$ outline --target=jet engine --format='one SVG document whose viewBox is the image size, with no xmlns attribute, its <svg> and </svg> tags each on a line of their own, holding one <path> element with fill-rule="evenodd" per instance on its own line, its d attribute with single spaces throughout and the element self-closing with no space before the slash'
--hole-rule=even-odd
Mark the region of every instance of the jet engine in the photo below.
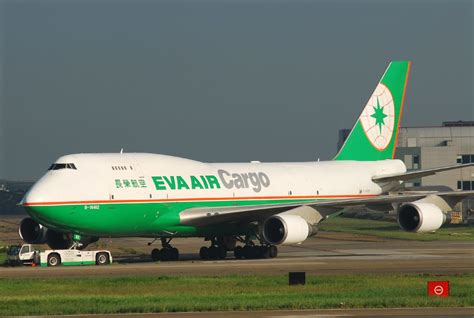
<svg viewBox="0 0 474 318">
<path fill-rule="evenodd" d="M 269 217 L 264 223 L 261 230 L 264 240 L 268 243 L 273 245 L 284 244 L 291 244 L 300 243 L 307 239 L 310 236 L 315 234 L 317 230 L 316 227 L 310 225 L 305 219 L 298 215 L 280 215 L 282 214 Z"/>
<path fill-rule="evenodd" d="M 437 205 L 431 203 L 419 201 L 408 203 L 406 203 L 400 206 L 398 210 L 397 219 L 399 225 L 403 230 L 411 232 L 430 232 L 438 230 L 446 221 L 447 217 Z"/>
<path fill-rule="evenodd" d="M 22 240 L 30 244 L 42 244 L 46 242 L 46 234 L 48 229 L 35 221 L 31 218 L 24 218 L 21 222 L 19 228 L 19 234 Z"/>
<path fill-rule="evenodd" d="M 30 244 L 42 244 L 46 243 L 50 248 L 55 249 L 67 249 L 71 247 L 74 242 L 71 237 L 70 233 L 64 233 L 49 229 L 40 224 L 31 218 L 26 218 L 21 221 L 19 229 L 19 234 L 23 241 Z M 99 238 L 95 237 L 82 237 L 78 248 L 81 249 L 85 248 L 90 243 L 96 242 Z"/>
</svg>

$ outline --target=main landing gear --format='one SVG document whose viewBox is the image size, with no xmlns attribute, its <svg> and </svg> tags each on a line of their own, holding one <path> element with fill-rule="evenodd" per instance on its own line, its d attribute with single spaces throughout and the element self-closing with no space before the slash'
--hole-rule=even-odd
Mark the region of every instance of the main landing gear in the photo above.
<svg viewBox="0 0 474 318">
<path fill-rule="evenodd" d="M 229 238 L 211 238 L 211 247 L 202 246 L 199 253 L 201 259 L 206 260 L 210 260 L 225 259 L 228 251 L 233 251 L 236 259 L 249 259 L 272 258 L 277 257 L 278 253 L 277 247 L 273 245 L 269 245 L 262 241 L 260 245 L 255 245 L 247 236 L 244 240 L 240 237 L 233 237 L 231 241 Z M 245 244 L 244 246 L 236 246 L 237 240 Z"/>
<path fill-rule="evenodd" d="M 227 245 L 224 240 L 216 238 L 211 238 L 211 246 L 209 247 L 204 246 L 200 248 L 199 254 L 201 259 L 206 260 L 210 260 L 225 259 L 227 255 L 227 251 L 231 248 Z"/>
<path fill-rule="evenodd" d="M 177 248 L 173 248 L 170 244 L 171 238 L 167 239 L 168 238 L 161 238 L 162 249 L 156 249 L 158 248 L 153 249 L 151 253 L 151 257 L 153 261 L 177 261 L 179 258 L 179 252 Z M 150 242 L 149 245 L 151 244 Z"/>
<path fill-rule="evenodd" d="M 246 245 L 244 246 L 237 246 L 234 250 L 234 254 L 237 259 L 248 259 L 273 258 L 277 257 L 278 253 L 277 247 L 273 245 Z"/>
</svg>

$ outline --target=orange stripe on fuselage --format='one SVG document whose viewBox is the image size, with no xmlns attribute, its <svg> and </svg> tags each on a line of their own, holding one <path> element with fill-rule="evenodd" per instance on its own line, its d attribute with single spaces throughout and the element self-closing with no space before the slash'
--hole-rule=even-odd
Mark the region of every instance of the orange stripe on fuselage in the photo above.
<svg viewBox="0 0 474 318">
<path fill-rule="evenodd" d="M 23 206 L 33 206 L 56 205 L 88 204 L 103 204 L 126 203 L 143 203 L 166 202 L 182 202 L 205 201 L 218 201 L 229 200 L 233 201 L 242 200 L 260 200 L 283 199 L 289 200 L 294 199 L 330 199 L 353 198 L 373 197 L 378 195 L 366 194 L 357 194 L 353 195 L 338 195 L 316 196 L 275 196 L 253 197 L 224 197 L 202 198 L 186 198 L 164 199 L 154 199 L 132 200 L 101 200 L 79 201 L 68 201 L 46 202 L 34 202 L 24 203 Z"/>
</svg>

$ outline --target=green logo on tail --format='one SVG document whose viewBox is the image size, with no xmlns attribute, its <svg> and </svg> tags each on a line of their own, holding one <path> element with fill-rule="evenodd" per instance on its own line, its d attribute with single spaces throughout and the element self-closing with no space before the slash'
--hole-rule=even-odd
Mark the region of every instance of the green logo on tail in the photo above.
<svg viewBox="0 0 474 318">
<path fill-rule="evenodd" d="M 380 134 L 382 131 L 382 125 L 385 125 L 384 118 L 386 118 L 388 116 L 384 113 L 383 108 L 380 107 L 378 97 L 377 99 L 377 107 L 373 107 L 374 111 L 374 113 L 370 116 L 374 118 L 375 118 L 376 122 L 375 124 L 379 126 Z"/>
<path fill-rule="evenodd" d="M 379 83 L 366 105 L 359 119 L 367 139 L 369 140 L 373 147 L 382 152 L 389 145 L 393 135 L 395 112 L 394 108 L 393 97 L 389 89 L 383 84 Z"/>
<path fill-rule="evenodd" d="M 392 159 L 395 152 L 399 125 L 402 113 L 406 87 L 410 68 L 410 62 L 406 61 L 399 61 L 395 62 L 391 62 L 379 83 L 372 94 L 348 137 L 334 160 L 348 160 L 371 161 L 377 160 Z"/>
</svg>

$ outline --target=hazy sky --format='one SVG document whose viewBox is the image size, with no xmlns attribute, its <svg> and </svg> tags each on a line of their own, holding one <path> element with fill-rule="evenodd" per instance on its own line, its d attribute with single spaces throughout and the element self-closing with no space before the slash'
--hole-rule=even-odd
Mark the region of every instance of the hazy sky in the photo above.
<svg viewBox="0 0 474 318">
<path fill-rule="evenodd" d="M 331 158 L 335 153 L 339 129 L 351 127 L 391 59 L 409 59 L 413 61 L 402 126 L 437 125 L 446 120 L 474 120 L 473 85 L 473 1 L 150 1 L 0 1 L 0 178 L 35 180 L 59 155 L 80 152 L 119 152 L 122 147 L 128 152 L 151 152 L 175 155 L 206 161 L 305 161 Z"/>
</svg>

